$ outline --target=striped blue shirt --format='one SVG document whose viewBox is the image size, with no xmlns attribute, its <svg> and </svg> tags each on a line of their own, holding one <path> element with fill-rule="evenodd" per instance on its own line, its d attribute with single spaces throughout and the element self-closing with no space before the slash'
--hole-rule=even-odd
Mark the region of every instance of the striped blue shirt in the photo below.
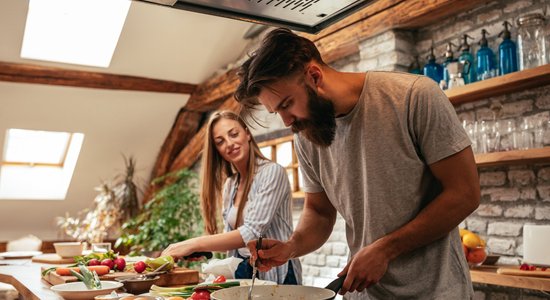
<svg viewBox="0 0 550 300">
<path fill-rule="evenodd" d="M 286 171 L 283 167 L 269 160 L 257 159 L 258 167 L 248 195 L 247 203 L 243 212 L 243 224 L 237 228 L 245 244 L 252 240 L 258 239 L 261 233 L 267 238 L 283 241 L 288 240 L 293 231 L 291 204 L 292 195 Z M 223 201 L 224 205 L 223 214 L 224 223 L 226 232 L 234 229 L 227 221 L 229 211 L 234 204 L 234 200 L 238 185 L 238 176 L 236 174 L 226 180 L 223 190 Z M 268 280 L 282 284 L 288 272 L 288 263 L 264 272 L 260 272 L 259 279 Z M 301 262 L 296 258 L 291 261 L 298 284 L 301 284 Z M 237 249 L 228 251 L 228 256 L 236 256 Z"/>
</svg>

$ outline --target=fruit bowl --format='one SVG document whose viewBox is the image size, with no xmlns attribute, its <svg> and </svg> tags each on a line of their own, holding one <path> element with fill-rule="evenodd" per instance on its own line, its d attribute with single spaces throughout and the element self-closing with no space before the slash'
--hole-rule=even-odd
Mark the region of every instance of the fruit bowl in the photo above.
<svg viewBox="0 0 550 300">
<path fill-rule="evenodd" d="M 477 247 L 475 248 L 468 248 L 468 252 L 466 256 L 467 261 L 470 267 L 477 267 L 483 264 L 483 262 L 487 259 L 488 253 L 487 249 L 484 247 Z"/>
</svg>

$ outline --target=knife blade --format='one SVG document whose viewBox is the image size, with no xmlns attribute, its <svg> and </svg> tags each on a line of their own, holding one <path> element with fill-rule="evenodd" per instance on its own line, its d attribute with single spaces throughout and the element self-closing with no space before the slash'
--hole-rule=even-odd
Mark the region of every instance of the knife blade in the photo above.
<svg viewBox="0 0 550 300">
<path fill-rule="evenodd" d="M 252 300 L 252 292 L 254 285 L 257 273 L 257 265 L 259 258 L 258 251 L 263 248 L 261 248 L 262 246 L 262 241 L 263 237 L 261 234 L 260 236 L 257 243 L 256 244 L 256 248 L 257 258 L 253 265 L 253 270 L 252 281 L 251 285 L 249 289 L 248 296 L 248 300 Z"/>
</svg>

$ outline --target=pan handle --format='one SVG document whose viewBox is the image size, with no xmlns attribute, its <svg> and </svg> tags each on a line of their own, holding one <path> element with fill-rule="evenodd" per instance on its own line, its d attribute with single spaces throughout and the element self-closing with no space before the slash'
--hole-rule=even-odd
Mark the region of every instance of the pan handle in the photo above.
<svg viewBox="0 0 550 300">
<path fill-rule="evenodd" d="M 339 294 L 338 293 L 342 287 L 345 279 L 346 277 L 346 275 L 337 278 L 328 284 L 328 285 L 324 288 L 329 289 L 335 292 L 335 294 Z"/>
</svg>

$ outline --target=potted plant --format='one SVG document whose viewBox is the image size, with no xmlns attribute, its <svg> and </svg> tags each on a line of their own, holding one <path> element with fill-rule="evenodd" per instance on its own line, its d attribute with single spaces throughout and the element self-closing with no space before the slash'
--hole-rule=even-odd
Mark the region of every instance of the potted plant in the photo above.
<svg viewBox="0 0 550 300">
<path fill-rule="evenodd" d="M 197 191 L 197 177 L 195 173 L 185 168 L 162 176 L 153 180 L 151 184 L 165 183 L 163 187 L 155 192 L 151 201 L 145 204 L 142 212 L 122 225 L 122 233 L 115 243 L 115 247 L 123 246 L 129 248 L 131 255 L 139 255 L 145 252 L 161 251 L 172 243 L 185 240 L 202 234 L 202 222 L 199 198 Z"/>
</svg>

